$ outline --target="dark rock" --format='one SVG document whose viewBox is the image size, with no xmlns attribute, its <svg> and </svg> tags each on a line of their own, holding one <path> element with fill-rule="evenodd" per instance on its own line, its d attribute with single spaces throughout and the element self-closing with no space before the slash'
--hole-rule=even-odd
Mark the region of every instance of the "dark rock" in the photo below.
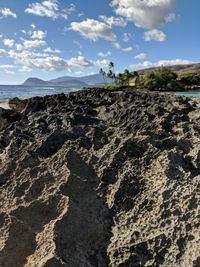
<svg viewBox="0 0 200 267">
<path fill-rule="evenodd" d="M 27 100 L 11 99 L 12 110 L 0 110 L 0 262 L 0 266 L 9 267 L 61 267 L 87 267 L 176 266 L 199 266 L 199 230 L 200 226 L 198 214 L 199 200 L 200 159 L 199 124 L 199 100 L 173 96 L 153 92 L 125 91 L 114 90 L 110 91 L 96 88 L 75 93 L 32 98 Z"/>
</svg>

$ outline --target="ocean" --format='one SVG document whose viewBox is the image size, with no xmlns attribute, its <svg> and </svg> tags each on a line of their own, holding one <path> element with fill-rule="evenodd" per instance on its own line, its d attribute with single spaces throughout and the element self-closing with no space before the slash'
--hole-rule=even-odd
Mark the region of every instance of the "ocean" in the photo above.
<svg viewBox="0 0 200 267">
<path fill-rule="evenodd" d="M 61 93 L 67 93 L 82 90 L 79 88 L 72 88 L 60 86 L 53 87 L 51 86 L 36 86 L 30 87 L 32 86 L 14 85 L 0 85 L 0 100 L 4 100 L 16 97 L 21 98 L 30 98 L 36 96 L 40 96 L 51 95 Z M 180 92 L 174 93 L 177 95 L 187 96 L 200 97 L 200 91 L 192 91 L 190 92 Z"/>
<path fill-rule="evenodd" d="M 189 92 L 176 92 L 175 94 L 178 96 L 195 97 L 200 97 L 200 91 L 191 91 Z"/>
<path fill-rule="evenodd" d="M 42 96 L 55 94 L 62 93 L 67 93 L 77 91 L 81 89 L 79 88 L 69 88 L 61 86 L 51 87 L 53 86 L 36 86 L 30 87 L 32 86 L 14 85 L 0 85 L 0 100 L 4 100 L 16 97 L 21 98 L 30 98 L 36 96 Z"/>
<path fill-rule="evenodd" d="M 20 98 L 30 98 L 36 96 L 40 96 L 51 95 L 61 93 L 67 93 L 82 90 L 79 88 L 69 88 L 61 86 L 51 87 L 53 86 L 36 86 L 30 87 L 32 86 L 14 85 L 0 85 L 0 100 L 5 100 L 17 97 Z M 0 107 L 7 108 L 9 108 L 7 104 L 0 104 Z"/>
</svg>

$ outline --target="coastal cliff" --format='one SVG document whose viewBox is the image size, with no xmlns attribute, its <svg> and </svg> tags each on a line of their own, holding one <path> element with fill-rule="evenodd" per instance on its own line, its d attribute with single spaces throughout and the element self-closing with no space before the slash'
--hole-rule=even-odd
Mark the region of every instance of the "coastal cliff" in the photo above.
<svg viewBox="0 0 200 267">
<path fill-rule="evenodd" d="M 158 93 L 134 92 L 113 92 L 100 89 L 92 89 L 75 93 L 33 98 L 18 105 L 11 111 L 0 110 L 0 267 L 99 267 L 162 266 L 177 267 L 200 266 L 199 201 L 200 159 L 200 121 L 199 100 Z"/>
</svg>

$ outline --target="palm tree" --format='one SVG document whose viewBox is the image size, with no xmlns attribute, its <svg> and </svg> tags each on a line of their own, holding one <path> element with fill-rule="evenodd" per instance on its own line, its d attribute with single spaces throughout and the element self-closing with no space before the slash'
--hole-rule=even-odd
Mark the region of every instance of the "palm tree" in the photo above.
<svg viewBox="0 0 200 267">
<path fill-rule="evenodd" d="M 125 69 L 124 73 L 124 77 L 127 85 L 129 82 L 129 80 L 132 76 L 128 69 Z"/>
<path fill-rule="evenodd" d="M 105 78 L 106 74 L 104 70 L 102 68 L 99 70 L 99 74 L 102 75 L 104 83 L 105 85 L 106 83 Z"/>
<path fill-rule="evenodd" d="M 114 69 L 114 63 L 111 61 L 110 61 L 108 66 L 110 71 L 112 71 L 112 79 L 114 79 L 116 83 L 116 78 L 116 77 Z"/>
<path fill-rule="evenodd" d="M 134 77 L 139 77 L 139 73 L 136 71 L 134 71 L 133 74 Z"/>
<path fill-rule="evenodd" d="M 112 70 L 109 70 L 109 72 L 107 74 L 108 77 L 112 79 L 113 78 L 113 74 Z"/>
<path fill-rule="evenodd" d="M 114 68 L 114 64 L 111 60 L 111 62 L 109 62 L 109 69 L 110 69 Z"/>
</svg>

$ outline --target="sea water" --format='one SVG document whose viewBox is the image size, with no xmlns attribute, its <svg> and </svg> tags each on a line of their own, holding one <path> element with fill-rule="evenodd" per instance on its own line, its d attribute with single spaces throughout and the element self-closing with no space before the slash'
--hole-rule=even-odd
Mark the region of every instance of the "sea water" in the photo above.
<svg viewBox="0 0 200 267">
<path fill-rule="evenodd" d="M 75 92 L 76 91 L 81 90 L 81 88 L 75 88 L 60 86 L 54 86 L 56 87 L 50 86 L 33 86 L 13 85 L 0 85 L 0 100 L 4 100 L 9 99 L 16 97 L 21 98 L 30 98 L 36 96 L 42 96 L 63 93 Z M 200 97 L 200 91 L 192 91 L 188 92 L 175 92 L 176 95 L 185 96 L 191 97 L 190 96 L 196 97 Z"/>
<path fill-rule="evenodd" d="M 180 96 L 193 97 L 200 97 L 200 91 L 191 91 L 189 92 L 177 92 L 174 94 Z"/>
<path fill-rule="evenodd" d="M 62 93 L 67 93 L 74 92 L 82 89 L 78 88 L 71 88 L 60 86 L 53 87 L 51 86 L 33 86 L 13 85 L 0 85 L 0 100 L 6 100 L 17 97 L 22 99 L 27 98 L 29 98 L 37 96 L 41 96 L 57 94 Z M 9 106 L 7 104 L 1 103 L 0 102 L 0 107 L 2 107 L 6 109 L 9 109 Z"/>
<path fill-rule="evenodd" d="M 66 93 L 73 92 L 81 89 L 79 88 L 71 88 L 60 86 L 53 87 L 51 86 L 33 86 L 13 85 L 0 85 L 0 100 L 4 100 L 9 99 L 16 97 L 21 98 L 30 98 L 36 96 L 40 96 L 51 95 L 61 93 Z"/>
</svg>

